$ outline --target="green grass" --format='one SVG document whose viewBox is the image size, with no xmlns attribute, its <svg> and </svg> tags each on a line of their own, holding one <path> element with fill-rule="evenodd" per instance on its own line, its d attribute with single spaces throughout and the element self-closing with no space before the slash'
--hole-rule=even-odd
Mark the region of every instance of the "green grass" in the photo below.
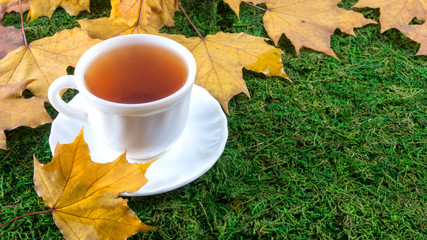
<svg viewBox="0 0 427 240">
<path fill-rule="evenodd" d="M 379 26 L 371 25 L 355 31 L 357 36 L 344 35 L 338 31 L 333 35 L 331 45 L 340 60 L 304 48 L 298 57 L 286 37 L 280 41 L 280 47 L 286 52 L 283 58 L 284 68 L 294 83 L 280 78 L 267 78 L 260 74 L 244 71 L 244 76 L 252 98 L 240 94 L 230 101 L 229 137 L 224 153 L 212 169 L 194 182 L 174 191 L 150 197 L 130 198 L 129 205 L 147 225 L 158 226 L 156 230 L 135 235 L 131 239 L 395 239 L 427 239 L 426 178 L 427 140 L 427 56 L 414 56 L 419 46 L 394 29 L 381 34 Z M 47 210 L 35 192 L 33 182 L 33 154 L 42 162 L 50 161 L 51 153 L 47 142 L 50 130 L 50 124 L 33 129 L 24 127 L 6 132 L 10 151 L 0 151 L 0 223 L 29 212 Z M 242 4 L 240 21 L 222 1 L 183 1 L 184 6 L 202 34 L 213 34 L 219 31 L 246 33 L 267 37 L 262 25 L 262 12 Z M 0 239 L 59 239 L 61 234 L 54 224 L 51 215 L 37 215 L 20 219 L 0 230 Z M 94 18 L 108 14 L 108 4 L 93 4 L 91 13 L 84 13 L 77 17 L 70 17 L 62 10 L 57 11 L 51 20 L 43 18 L 27 24 L 30 40 L 52 35 L 59 30 L 77 26 L 76 19 L 89 17 Z M 179 11 L 175 18 L 177 26 L 165 28 L 165 31 L 193 36 L 197 35 Z M 9 14 L 3 24 L 19 26 L 18 14 Z M 378 20 L 379 11 L 362 10 L 367 17 Z M 356 1 L 345 1 L 343 7 L 347 8 Z M 50 109 L 52 116 L 57 114 Z"/>
</svg>

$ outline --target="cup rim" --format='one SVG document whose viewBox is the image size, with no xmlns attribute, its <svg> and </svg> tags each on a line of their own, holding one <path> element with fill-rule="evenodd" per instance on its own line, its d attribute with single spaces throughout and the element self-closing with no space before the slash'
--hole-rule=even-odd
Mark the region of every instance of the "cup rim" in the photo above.
<svg viewBox="0 0 427 240">
<path fill-rule="evenodd" d="M 76 79 L 77 90 L 87 98 L 91 103 L 108 108 L 130 109 L 139 108 L 147 108 L 147 110 L 151 111 L 155 109 L 167 107 L 181 99 L 190 91 L 194 83 L 196 72 L 196 63 L 194 57 L 189 50 L 179 43 L 171 39 L 161 36 L 149 34 L 129 34 L 110 38 L 96 44 L 90 48 L 81 56 L 76 65 L 74 74 Z M 149 43 L 157 46 L 164 47 L 180 56 L 186 65 L 188 70 L 187 79 L 181 88 L 169 96 L 150 102 L 130 104 L 113 102 L 97 97 L 88 90 L 85 84 L 84 75 L 90 64 L 100 55 L 115 48 L 128 45 L 139 44 L 137 43 L 145 44 Z"/>
</svg>

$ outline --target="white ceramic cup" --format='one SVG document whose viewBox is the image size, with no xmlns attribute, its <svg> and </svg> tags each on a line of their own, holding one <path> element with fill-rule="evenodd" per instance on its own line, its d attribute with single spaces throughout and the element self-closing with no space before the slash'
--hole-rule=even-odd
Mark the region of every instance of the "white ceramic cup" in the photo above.
<svg viewBox="0 0 427 240">
<path fill-rule="evenodd" d="M 54 108 L 64 115 L 89 125 L 97 135 L 98 139 L 111 149 L 120 152 L 127 151 L 127 158 L 137 160 L 152 159 L 157 157 L 170 148 L 183 132 L 187 122 L 192 88 L 196 73 L 196 65 L 194 57 L 185 47 L 170 39 L 158 36 L 145 34 L 135 34 L 111 38 L 97 44 L 84 53 L 77 63 L 74 74 L 60 77 L 50 85 L 48 96 L 50 102 Z M 85 84 L 84 76 L 88 67 L 99 55 L 119 47 L 138 44 L 139 43 L 160 46 L 176 53 L 186 65 L 188 74 L 185 84 L 176 92 L 162 99 L 146 103 L 130 104 L 116 103 L 102 99 L 89 92 Z M 77 89 L 84 101 L 86 112 L 68 105 L 60 97 L 60 90 L 69 88 Z"/>
</svg>

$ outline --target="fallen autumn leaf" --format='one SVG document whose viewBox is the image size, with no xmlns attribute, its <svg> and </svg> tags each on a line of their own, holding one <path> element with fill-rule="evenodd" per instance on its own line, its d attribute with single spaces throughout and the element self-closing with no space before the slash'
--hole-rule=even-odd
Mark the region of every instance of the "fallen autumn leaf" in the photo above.
<svg viewBox="0 0 427 240">
<path fill-rule="evenodd" d="M 346 10 L 338 7 L 337 4 L 342 0 L 326 0 L 322 1 L 316 0 L 266 0 L 266 4 L 268 8 L 263 18 L 265 29 L 276 45 L 277 45 L 282 34 L 285 34 L 295 47 L 297 54 L 302 47 L 307 47 L 327 54 L 337 58 L 330 46 L 330 37 L 338 27 L 343 32 L 349 34 L 354 35 L 354 28 L 358 28 L 376 22 L 372 20 L 364 18 L 361 13 Z"/>
<path fill-rule="evenodd" d="M 133 34 L 150 34 L 159 35 L 158 31 L 151 27 L 138 23 L 134 26 L 130 26 L 125 23 L 116 23 L 112 20 L 108 18 L 100 18 L 98 19 L 86 19 L 78 20 L 82 30 L 87 31 L 88 35 L 93 38 L 103 39 L 104 40 L 113 37 L 122 35 Z"/>
<path fill-rule="evenodd" d="M 50 84 L 57 78 L 66 74 L 66 67 L 75 65 L 82 54 L 90 47 L 101 40 L 89 38 L 86 32 L 78 28 L 64 30 L 51 37 L 47 37 L 33 42 L 28 46 L 22 46 L 6 55 L 0 62 L 0 84 L 12 84 L 24 79 L 37 79 L 28 88 L 33 94 L 39 97 L 46 97 Z"/>
<path fill-rule="evenodd" d="M 35 127 L 52 121 L 50 117 L 46 112 L 44 106 L 45 99 L 34 97 L 28 99 L 22 98 L 22 93 L 30 83 L 36 80 L 32 79 L 32 80 L 21 81 L 14 84 L 6 85 L 0 85 L 0 149 L 6 149 L 6 137 L 3 131 L 6 130 L 10 130 L 20 126 L 24 126 Z"/>
<path fill-rule="evenodd" d="M 145 172 L 152 162 L 141 164 L 132 164 L 127 161 L 124 153 L 113 162 L 102 164 L 91 161 L 89 149 L 81 132 L 71 144 L 57 144 L 52 161 L 44 165 L 34 158 L 34 183 L 38 195 L 42 197 L 45 204 L 51 208 L 54 221 L 66 239 L 124 239 L 138 232 L 156 229 L 142 223 L 134 212 L 127 205 L 128 200 L 118 197 L 121 192 L 134 192 L 141 188 L 146 183 Z"/>
<path fill-rule="evenodd" d="M 276 54 L 271 55 L 272 49 L 276 49 L 275 47 L 266 43 L 264 38 L 254 36 L 243 33 L 226 33 L 220 32 L 214 35 L 209 35 L 204 38 L 195 37 L 187 38 L 181 35 L 165 35 L 178 42 L 186 47 L 195 57 L 198 68 L 195 83 L 209 91 L 210 94 L 220 102 L 224 110 L 228 113 L 228 102 L 234 96 L 242 92 L 249 96 L 249 92 L 243 79 L 242 74 L 242 68 L 249 66 L 253 70 L 268 73 L 277 72 L 280 74 L 284 73 L 283 66 L 281 62 L 281 54 L 283 53 L 280 49 L 274 50 Z M 259 63 L 259 56 L 267 53 L 268 51 L 270 56 L 274 56 L 271 61 L 277 61 L 276 67 L 281 69 L 269 70 L 270 65 L 261 65 L 255 66 L 252 64 Z"/>
<path fill-rule="evenodd" d="M 144 25 L 149 26 L 157 30 L 165 25 L 170 26 L 174 26 L 174 19 L 173 21 L 174 14 L 177 9 L 177 5 L 176 0 L 111 0 L 111 5 L 112 7 L 110 17 L 114 22 L 119 23 L 125 23 L 130 26 L 139 25 Z"/>
</svg>

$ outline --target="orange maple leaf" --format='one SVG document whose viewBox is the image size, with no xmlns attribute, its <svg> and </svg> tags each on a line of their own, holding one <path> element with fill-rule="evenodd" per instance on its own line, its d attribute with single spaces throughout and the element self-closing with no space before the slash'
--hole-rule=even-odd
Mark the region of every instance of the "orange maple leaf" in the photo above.
<svg viewBox="0 0 427 240">
<path fill-rule="evenodd" d="M 375 21 L 364 18 L 362 14 L 353 11 L 349 11 L 338 7 L 337 4 L 342 0 L 265 0 L 266 4 L 268 8 L 263 18 L 265 30 L 275 43 L 277 45 L 280 38 L 283 32 L 295 47 L 297 53 L 304 46 L 327 54 L 337 58 L 330 46 L 330 37 L 338 27 L 343 32 L 349 34 L 354 35 L 353 29 L 363 26 L 370 23 L 375 23 Z"/>
<path fill-rule="evenodd" d="M 151 162 L 143 164 L 130 164 L 126 159 L 124 153 L 113 162 L 102 164 L 91 161 L 88 146 L 84 140 L 82 130 L 72 144 L 57 144 L 52 161 L 44 165 L 34 158 L 34 183 L 38 195 L 42 197 L 44 202 L 51 210 L 54 221 L 66 239 L 124 239 L 140 231 L 145 231 L 155 229 L 142 223 L 136 215 L 127 205 L 127 200 L 118 197 L 121 192 L 134 192 L 141 188 L 147 181 L 145 173 Z"/>
<path fill-rule="evenodd" d="M 20 126 L 36 127 L 43 124 L 51 122 L 51 118 L 46 112 L 44 106 L 45 99 L 34 97 L 28 99 L 22 98 L 22 93 L 25 89 L 27 85 L 34 81 L 34 79 L 30 80 L 22 81 L 9 85 L 0 85 L 0 149 L 6 149 L 6 137 L 3 131 L 6 130 L 10 130 Z"/>
</svg>

